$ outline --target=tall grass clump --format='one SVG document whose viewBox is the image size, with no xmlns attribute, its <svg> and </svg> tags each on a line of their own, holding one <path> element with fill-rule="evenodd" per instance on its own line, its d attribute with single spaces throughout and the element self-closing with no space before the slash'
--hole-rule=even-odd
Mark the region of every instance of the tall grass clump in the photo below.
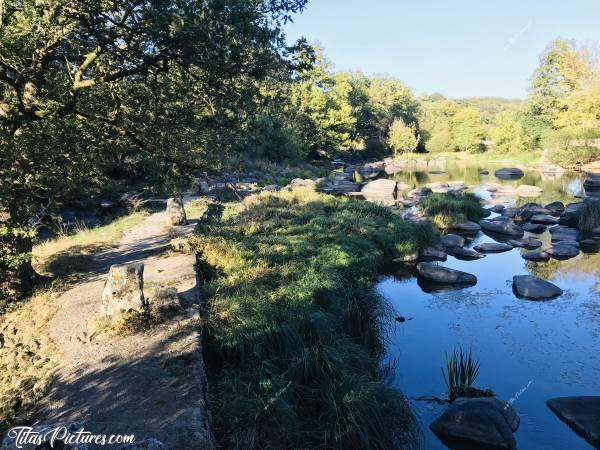
<svg viewBox="0 0 600 450">
<path fill-rule="evenodd" d="M 432 221 L 433 224 L 442 229 L 447 229 L 452 228 L 468 220 L 476 222 L 490 214 L 481 206 L 480 200 L 475 195 L 467 193 L 432 193 L 420 202 L 418 206 L 421 212 Z"/>
<path fill-rule="evenodd" d="M 448 389 L 449 397 L 451 401 L 459 397 L 469 395 L 470 391 L 473 390 L 473 385 L 479 374 L 480 367 L 479 362 L 475 360 L 471 352 L 471 348 L 467 354 L 460 347 L 459 351 L 455 349 L 451 355 L 446 354 L 445 360 L 446 366 L 446 370 L 442 369 L 443 378 Z"/>
<path fill-rule="evenodd" d="M 583 231 L 587 231 L 588 232 L 597 227 L 600 227 L 600 201 L 591 201 L 587 202 L 584 202 L 583 206 L 576 212 L 577 222 L 578 228 Z"/>
<path fill-rule="evenodd" d="M 200 274 L 204 281 L 203 294 L 208 302 L 204 348 L 209 377 L 210 397 L 217 439 L 222 448 L 242 449 L 331 448 L 364 449 L 399 448 L 416 444 L 417 430 L 414 418 L 403 395 L 380 380 L 379 358 L 381 354 L 383 330 L 393 316 L 372 288 L 378 270 L 385 257 L 393 258 L 418 249 L 437 237 L 430 226 L 407 223 L 381 206 L 319 194 L 303 187 L 290 192 L 264 193 L 226 208 L 219 222 L 201 228 L 190 243 L 198 251 Z"/>
</svg>

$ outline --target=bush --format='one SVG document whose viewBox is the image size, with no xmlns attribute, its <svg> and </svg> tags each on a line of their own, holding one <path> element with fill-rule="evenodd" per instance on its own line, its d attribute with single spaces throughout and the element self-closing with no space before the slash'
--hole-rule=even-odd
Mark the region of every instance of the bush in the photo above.
<svg viewBox="0 0 600 450">
<path fill-rule="evenodd" d="M 422 213 L 432 221 L 438 228 L 447 229 L 454 227 L 469 220 L 477 222 L 489 214 L 481 205 L 480 201 L 474 194 L 434 193 L 424 198 L 418 206 Z"/>
<path fill-rule="evenodd" d="M 268 115 L 259 115 L 249 124 L 247 148 L 255 157 L 264 158 L 277 162 L 288 161 L 294 162 L 304 160 L 308 153 L 299 134 L 284 123 L 279 117 Z"/>
<path fill-rule="evenodd" d="M 576 215 L 577 219 L 578 228 L 582 230 L 588 232 L 597 227 L 600 227 L 600 201 L 592 201 L 588 202 L 585 202 L 582 207 L 578 210 Z"/>
<path fill-rule="evenodd" d="M 371 287 L 385 256 L 392 258 L 417 250 L 437 236 L 431 226 L 406 222 L 381 206 L 324 195 L 300 187 L 290 192 L 266 193 L 248 198 L 240 204 L 228 206 L 219 224 L 206 227 L 191 241 L 201 258 L 204 295 L 211 307 L 204 332 L 206 337 L 205 350 L 217 440 L 223 448 L 264 449 L 297 448 L 395 448 L 415 443 L 416 423 L 403 395 L 380 381 L 379 370 L 382 330 L 394 317 Z"/>
<path fill-rule="evenodd" d="M 600 159 L 600 130 L 563 130 L 553 132 L 546 135 L 543 141 L 543 145 L 548 151 L 549 157 L 552 162 L 564 167 L 572 167 L 581 164 L 585 164 Z"/>
</svg>

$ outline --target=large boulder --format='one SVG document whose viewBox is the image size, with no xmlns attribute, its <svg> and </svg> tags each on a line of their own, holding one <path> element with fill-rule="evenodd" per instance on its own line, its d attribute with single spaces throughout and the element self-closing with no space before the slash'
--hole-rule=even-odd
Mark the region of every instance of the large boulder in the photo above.
<svg viewBox="0 0 600 450">
<path fill-rule="evenodd" d="M 473 285 L 477 283 L 477 279 L 474 275 L 464 272 L 448 268 L 431 263 L 422 262 L 417 265 L 418 274 L 425 279 L 439 283 L 450 284 L 462 284 Z"/>
<path fill-rule="evenodd" d="M 499 253 L 509 251 L 513 249 L 513 246 L 507 243 L 493 243 L 490 242 L 486 243 L 482 243 L 475 246 L 474 247 L 475 250 L 482 253 Z"/>
<path fill-rule="evenodd" d="M 431 424 L 430 428 L 447 447 L 454 449 L 515 449 L 517 444 L 513 434 L 518 428 L 521 421 L 512 406 L 498 399 L 490 397 L 481 398 L 459 398 L 452 403 L 441 416 Z"/>
<path fill-rule="evenodd" d="M 549 282 L 534 276 L 528 275 L 513 276 L 513 290 L 518 297 L 534 300 L 547 300 L 555 298 L 563 294 L 563 290 Z"/>
<path fill-rule="evenodd" d="M 550 399 L 546 403 L 549 408 L 564 422 L 569 425 L 572 429 L 587 440 L 590 444 L 596 448 L 600 448 L 600 396 L 581 396 L 579 397 L 562 397 Z"/>
<path fill-rule="evenodd" d="M 115 317 L 124 312 L 132 310 L 141 312 L 146 306 L 146 301 L 143 290 L 144 286 L 143 278 L 144 268 L 144 263 L 132 263 L 124 265 L 114 265 L 110 267 L 109 273 L 102 294 L 101 303 L 102 311 L 106 317 Z"/>
<path fill-rule="evenodd" d="M 363 186 L 360 193 L 369 201 L 380 202 L 385 204 L 394 202 L 396 198 L 396 181 L 385 179 L 377 179 Z"/>
<path fill-rule="evenodd" d="M 521 169 L 517 168 L 503 168 L 496 171 L 495 172 L 495 176 L 501 179 L 519 179 L 523 177 L 524 173 Z"/>
<path fill-rule="evenodd" d="M 169 198 L 167 201 L 167 213 L 169 217 L 170 221 L 172 225 L 184 225 L 187 223 L 187 219 L 183 203 L 180 198 Z"/>
<path fill-rule="evenodd" d="M 443 235 L 441 238 L 441 243 L 446 247 L 460 247 L 464 246 L 465 242 L 465 238 L 461 236 L 454 234 L 446 234 L 448 235 Z"/>
<path fill-rule="evenodd" d="M 511 221 L 502 222 L 500 221 L 495 221 L 481 220 L 480 225 L 484 231 L 501 234 L 509 236 L 520 237 L 524 236 L 524 232 L 523 229 Z"/>
</svg>

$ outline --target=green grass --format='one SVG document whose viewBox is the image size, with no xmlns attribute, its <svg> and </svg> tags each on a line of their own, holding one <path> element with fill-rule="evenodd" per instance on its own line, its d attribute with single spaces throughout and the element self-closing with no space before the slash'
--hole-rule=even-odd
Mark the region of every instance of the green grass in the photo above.
<svg viewBox="0 0 600 450">
<path fill-rule="evenodd" d="M 480 366 L 479 362 L 474 359 L 470 350 L 466 354 L 461 347 L 460 351 L 455 349 L 451 355 L 446 354 L 446 370 L 442 369 L 443 377 L 448 390 L 450 401 L 462 396 L 466 396 L 473 389 L 473 385 L 479 374 Z"/>
<path fill-rule="evenodd" d="M 378 270 L 386 257 L 392 258 L 415 251 L 438 237 L 430 225 L 406 223 L 382 206 L 320 194 L 307 189 L 298 188 L 291 192 L 265 193 L 226 208 L 220 222 L 201 227 L 191 242 L 202 260 L 199 269 L 205 283 L 203 293 L 210 306 L 204 333 L 214 430 L 220 447 L 235 449 L 329 448 L 368 449 L 395 448 L 414 445 L 417 434 L 416 423 L 405 399 L 400 392 L 380 381 L 379 359 L 384 327 L 394 319 L 392 313 L 372 288 Z"/>
<path fill-rule="evenodd" d="M 486 210 L 481 207 L 480 201 L 475 195 L 466 193 L 461 194 L 447 193 L 433 193 L 428 196 L 419 203 L 418 207 L 423 214 L 431 220 L 433 224 L 442 229 L 450 229 L 468 220 L 477 222 L 489 214 Z"/>
<path fill-rule="evenodd" d="M 577 223 L 580 230 L 588 232 L 597 227 L 600 227 L 600 201 L 592 201 L 588 202 L 585 202 L 583 206 L 577 211 Z"/>
</svg>

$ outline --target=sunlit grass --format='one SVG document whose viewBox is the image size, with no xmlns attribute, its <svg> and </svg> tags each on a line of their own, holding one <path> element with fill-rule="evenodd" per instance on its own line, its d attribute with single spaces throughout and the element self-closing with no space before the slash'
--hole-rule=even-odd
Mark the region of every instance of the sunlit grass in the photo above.
<svg viewBox="0 0 600 450">
<path fill-rule="evenodd" d="M 442 229 L 449 229 L 467 221 L 473 221 L 477 222 L 482 218 L 489 214 L 486 210 L 481 207 L 480 201 L 474 194 L 435 193 L 429 195 L 419 203 L 418 207 L 423 214 L 432 221 L 433 224 Z"/>
<path fill-rule="evenodd" d="M 205 354 L 210 376 L 211 398 L 216 435 L 223 448 L 359 448 L 363 449 L 394 448 L 415 443 L 416 424 L 403 395 L 380 381 L 377 355 L 382 345 L 383 329 L 394 317 L 371 287 L 383 260 L 416 251 L 438 237 L 430 225 L 407 223 L 383 207 L 364 202 L 341 199 L 300 188 L 290 192 L 266 193 L 248 198 L 240 204 L 227 207 L 220 222 L 204 227 L 191 241 L 201 258 L 199 269 L 205 282 L 203 293 L 210 306 L 205 332 Z"/>
</svg>

